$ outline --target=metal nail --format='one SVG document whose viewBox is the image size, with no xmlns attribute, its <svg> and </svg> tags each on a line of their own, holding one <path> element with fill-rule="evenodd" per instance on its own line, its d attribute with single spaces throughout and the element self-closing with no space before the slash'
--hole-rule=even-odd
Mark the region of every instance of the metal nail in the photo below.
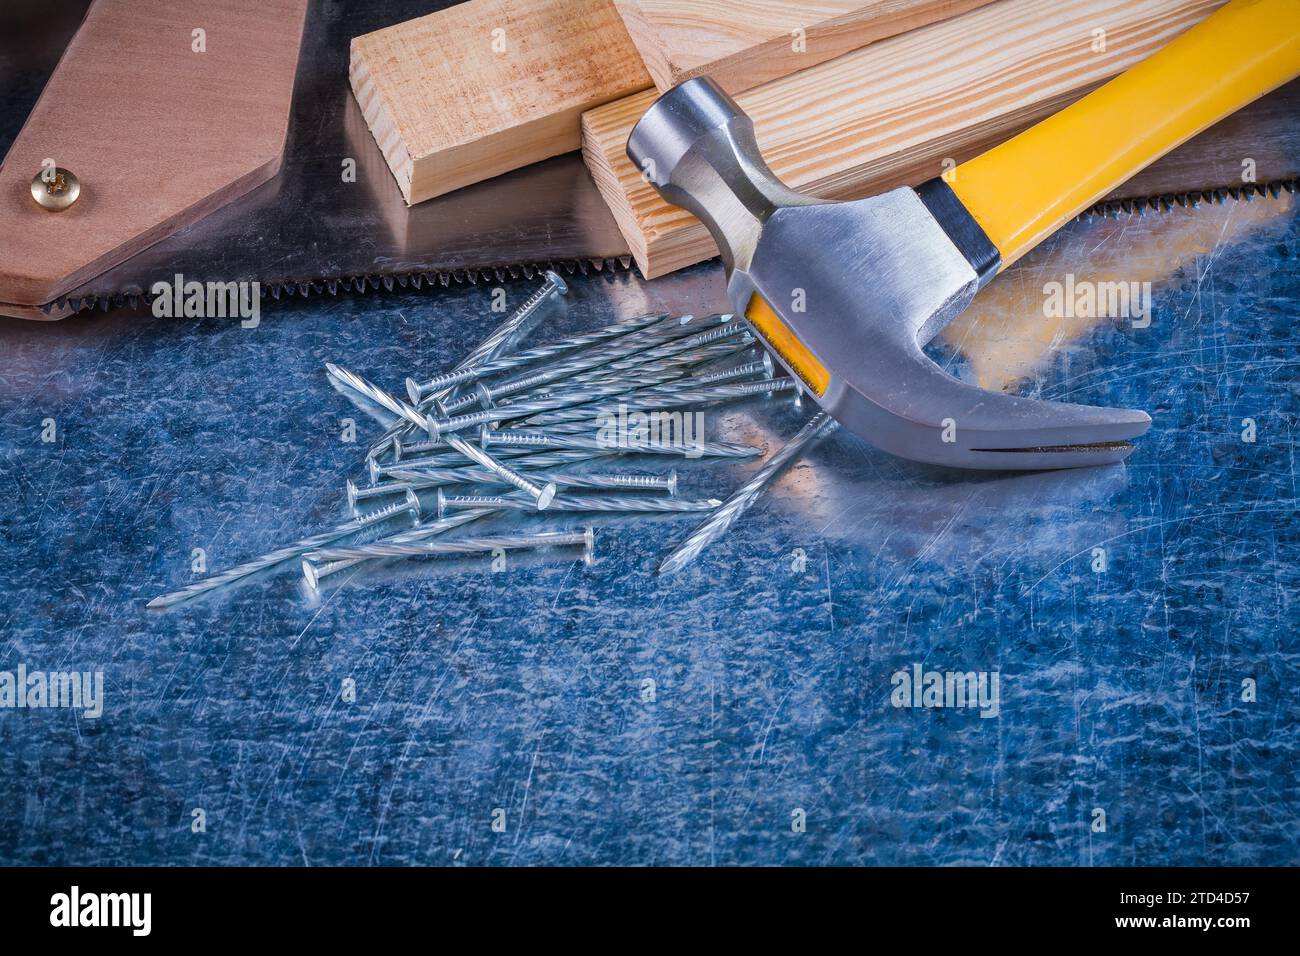
<svg viewBox="0 0 1300 956">
<path fill-rule="evenodd" d="M 539 316 L 544 308 L 561 301 L 560 297 L 568 293 L 568 287 L 556 273 L 548 271 L 543 286 L 486 338 L 482 341 L 457 365 L 458 369 L 494 359 L 509 346 L 515 336 L 524 330 L 524 326 Z M 409 423 L 399 422 L 385 432 L 368 451 L 369 456 L 380 454 L 396 437 L 407 430 Z M 412 381 L 407 378 L 406 386 L 413 405 L 421 405 L 419 391 L 412 388 Z M 430 396 L 432 404 L 452 393 L 448 390 Z"/>
<path fill-rule="evenodd" d="M 582 386 L 621 382 L 629 389 L 667 383 L 682 377 L 698 368 L 743 351 L 751 345 L 753 340 L 748 333 L 743 333 L 738 341 L 728 340 L 715 342 L 651 361 L 642 361 L 641 356 L 635 355 L 580 373 L 560 382 L 544 384 L 517 393 L 509 399 L 514 402 L 527 401 L 553 394 L 558 391 L 573 391 Z"/>
<path fill-rule="evenodd" d="M 655 343 L 693 336 L 692 331 L 684 328 L 693 320 L 692 315 L 677 317 L 660 316 L 647 327 L 628 330 L 615 326 L 582 336 L 573 337 L 556 345 L 540 347 L 526 352 L 504 356 L 474 370 L 476 378 L 486 374 L 499 365 L 521 366 L 534 363 L 557 349 L 569 351 L 585 340 L 599 340 L 617 331 L 617 339 L 594 351 L 589 349 L 569 361 L 570 365 L 576 362 L 587 366 L 655 347 Z M 436 409 L 440 419 L 447 419 L 449 404 L 462 409 L 477 402 L 489 407 L 492 403 L 490 394 L 480 390 L 477 394 L 451 403 L 444 403 L 440 399 L 450 394 L 446 389 L 419 402 L 419 410 Z M 730 324 L 733 316 L 729 314 L 720 314 L 715 317 L 726 330 L 726 335 L 742 334 L 747 342 L 753 340 L 748 331 L 738 324 Z M 391 445 L 393 431 L 400 432 L 410 426 L 399 424 L 370 450 L 372 455 L 380 453 Z M 567 366 L 560 371 L 553 367 L 542 376 L 547 381 L 555 381 L 572 370 Z M 450 374 L 452 378 L 470 374 L 470 370 L 462 364 Z M 426 386 L 416 386 L 415 393 L 421 392 Z M 650 384 L 646 382 L 632 382 L 632 386 Z"/>
<path fill-rule="evenodd" d="M 598 401 L 579 406 L 570 406 L 533 414 L 516 422 L 517 426 L 526 428 L 547 427 L 566 422 L 595 422 L 600 415 L 618 414 L 619 406 L 641 405 L 663 409 L 688 405 L 703 407 L 713 404 L 789 390 L 795 387 L 794 380 L 783 376 L 772 380 L 700 387 L 682 386 L 688 380 L 681 380 L 672 387 L 656 387 L 640 389 L 616 396 L 618 404 L 603 403 Z M 497 412 L 499 419 L 514 421 Z"/>
<path fill-rule="evenodd" d="M 633 333 L 641 329 L 661 324 L 670 324 L 677 321 L 665 313 L 652 313 L 626 320 L 583 335 L 573 336 L 548 345 L 526 350 L 477 364 L 460 367 L 422 383 L 416 383 L 416 392 L 422 399 L 444 389 L 489 375 L 511 370 L 576 349 Z"/>
<path fill-rule="evenodd" d="M 558 512 L 584 511 L 597 512 L 635 512 L 678 513 L 710 511 L 723 504 L 719 499 L 691 500 L 624 495 L 584 496 L 571 496 L 567 494 L 557 495 L 549 509 Z M 485 495 L 447 495 L 440 489 L 437 493 L 437 513 L 441 519 L 448 510 L 475 509 L 530 510 L 533 502 L 523 497 Z"/>
<path fill-rule="evenodd" d="M 443 418 L 430 420 L 430 432 L 435 437 L 489 423 L 523 419 L 532 425 L 540 420 L 534 417 L 587 405 L 604 398 L 639 398 L 678 405 L 692 404 L 698 401 L 732 400 L 750 395 L 782 390 L 790 387 L 789 379 L 733 384 L 701 389 L 693 379 L 682 378 L 665 385 L 629 391 L 627 382 L 612 382 L 587 387 L 571 392 L 565 392 L 530 401 Z M 573 419 L 566 415 L 544 421 Z M 577 417 L 583 417 L 588 411 L 580 411 Z"/>
<path fill-rule="evenodd" d="M 386 475 L 398 480 L 368 488 L 360 488 L 350 479 L 346 484 L 348 507 L 356 515 L 358 502 L 404 493 L 409 490 L 417 492 L 453 484 L 509 484 L 502 478 L 485 468 L 407 469 L 393 467 Z M 582 474 L 547 473 L 545 477 L 559 488 L 571 487 L 596 490 L 661 491 L 675 497 L 677 485 L 676 471 L 666 476 L 639 474 Z"/>
<path fill-rule="evenodd" d="M 415 425 L 428 431 L 431 435 L 435 434 L 430 416 L 421 413 L 407 403 L 400 400 L 381 388 L 358 375 L 331 363 L 325 363 L 328 373 L 349 387 L 398 415 Z"/>
<path fill-rule="evenodd" d="M 533 482 L 520 473 L 501 462 L 482 449 L 453 434 L 448 434 L 445 439 L 453 448 L 494 473 L 511 485 L 530 495 L 534 502 L 537 510 L 544 510 L 553 502 L 557 489 L 554 482 L 539 484 Z"/>
<path fill-rule="evenodd" d="M 495 456 L 521 471 L 529 472 L 612 456 L 616 451 L 587 451 L 583 450 L 551 451 L 528 448 L 500 449 Z M 446 453 L 412 456 L 390 465 L 375 463 L 369 474 L 371 486 L 378 484 L 386 477 L 393 477 L 391 469 L 410 468 L 463 468 L 473 464 L 459 453 L 449 449 Z"/>
<path fill-rule="evenodd" d="M 304 557 L 303 570 L 309 586 L 317 587 L 319 582 L 318 565 L 324 562 L 402 557 L 422 557 L 451 554 L 491 553 L 497 550 L 527 550 L 551 547 L 582 546 L 584 563 L 591 564 L 594 558 L 594 532 L 591 527 L 582 532 L 566 532 L 556 531 L 525 534 L 488 536 L 405 544 L 379 542 L 361 545 L 324 549 L 309 553 Z"/>
<path fill-rule="evenodd" d="M 739 323 L 726 323 L 696 334 L 675 336 L 665 343 L 661 341 L 665 334 L 655 328 L 645 329 L 601 347 L 584 351 L 578 355 L 546 367 L 538 371 L 491 386 L 480 382 L 475 394 L 465 396 L 445 406 L 449 415 L 476 404 L 499 400 L 507 396 L 546 384 L 570 378 L 577 374 L 608 365 L 612 362 L 634 356 L 644 363 L 697 348 L 734 336 L 749 336 L 747 328 Z"/>
<path fill-rule="evenodd" d="M 155 598 L 146 605 L 151 608 L 167 607 L 242 579 L 260 571 L 300 556 L 305 553 L 328 545 L 348 535 L 405 513 L 410 513 L 415 523 L 419 522 L 420 506 L 418 498 L 409 490 L 403 501 L 367 514 L 329 530 L 300 540 L 295 543 L 278 549 L 173 592 Z"/>
<path fill-rule="evenodd" d="M 761 360 L 702 375 L 694 380 L 701 386 L 713 385 L 755 375 L 763 375 L 766 380 L 771 380 L 774 376 L 774 369 L 770 356 L 765 353 Z"/>
<path fill-rule="evenodd" d="M 660 565 L 658 570 L 660 574 L 676 572 L 694 560 L 708 545 L 719 537 L 760 497 L 770 483 L 788 462 L 800 454 L 817 439 L 835 429 L 838 424 L 824 412 L 819 412 L 748 481 L 721 506 L 718 511 L 682 542 Z"/>
<path fill-rule="evenodd" d="M 531 430 L 490 430 L 484 427 L 479 438 L 483 446 L 498 445 L 509 447 L 533 447 L 553 449 L 612 450 L 623 453 L 661 454 L 692 457 L 719 457 L 742 458 L 761 454 L 762 449 L 744 444 L 700 441 L 693 444 L 672 445 L 630 441 L 613 445 L 608 439 L 555 434 Z"/>
<path fill-rule="evenodd" d="M 496 358 L 499 351 L 508 345 L 511 338 L 526 324 L 552 306 L 562 303 L 563 297 L 568 294 L 568 286 L 557 273 L 548 270 L 544 276 L 545 282 L 507 320 L 458 363 L 458 368 L 471 367 Z M 405 384 L 413 405 L 418 405 L 427 395 L 420 392 L 418 383 L 409 377 Z"/>
<path fill-rule="evenodd" d="M 318 591 L 322 579 L 327 575 L 365 560 L 380 560 L 395 557 L 426 557 L 443 554 L 490 553 L 498 549 L 511 550 L 578 545 L 583 547 L 582 561 L 588 565 L 594 563 L 594 535 L 591 528 L 584 533 L 566 533 L 554 532 L 531 535 L 506 536 L 413 544 L 387 544 L 379 543 L 312 553 L 302 559 L 302 569 L 305 582 L 312 591 Z"/>
<path fill-rule="evenodd" d="M 499 514 L 499 510 L 483 509 L 477 511 L 469 510 L 460 512 L 456 515 L 430 522 L 410 530 L 379 540 L 384 543 L 408 543 L 425 540 L 462 526 L 483 517 Z M 316 567 L 317 578 L 322 578 L 335 574 L 361 563 L 364 559 L 350 559 L 324 563 Z"/>
</svg>

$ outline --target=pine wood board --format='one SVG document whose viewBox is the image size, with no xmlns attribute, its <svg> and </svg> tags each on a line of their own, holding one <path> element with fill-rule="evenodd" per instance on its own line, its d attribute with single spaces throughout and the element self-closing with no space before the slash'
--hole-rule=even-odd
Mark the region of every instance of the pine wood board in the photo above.
<svg viewBox="0 0 1300 956">
<path fill-rule="evenodd" d="M 690 78 L 707 75 L 732 94 L 816 65 L 873 42 L 974 9 L 992 0 L 613 0 L 658 89 L 662 92 Z"/>
<path fill-rule="evenodd" d="M 651 79 L 610 0 L 471 0 L 450 8 L 355 38 L 351 45 L 349 76 L 353 92 L 408 204 L 414 204 L 543 159 L 580 148 L 580 114 L 585 110 L 651 87 Z"/>
<path fill-rule="evenodd" d="M 1055 111 L 1147 56 L 1218 8 L 1219 0 L 999 0 L 959 16 L 893 37 L 738 95 L 736 100 L 754 120 L 759 144 L 772 170 L 791 187 L 830 200 L 861 198 L 901 184 L 914 185 L 944 172 L 946 159 L 959 163 Z M 650 90 L 583 114 L 583 156 L 643 274 L 650 279 L 714 256 L 718 252 L 704 226 L 690 214 L 663 201 L 625 155 L 627 135 L 657 94 Z M 1105 52 L 1093 52 L 1094 29 L 1106 30 Z"/>
<path fill-rule="evenodd" d="M 207 0 L 199 13 L 177 2 L 143 3 L 133 0 L 96 0 L 0 166 L 0 302 L 20 308 L 43 305 L 271 179 L 281 166 L 307 0 Z M 83 189 L 77 203 L 60 213 L 43 209 L 30 198 L 30 183 L 47 157 L 78 175 Z M 205 52 L 195 52 L 194 28 L 203 28 Z"/>
</svg>

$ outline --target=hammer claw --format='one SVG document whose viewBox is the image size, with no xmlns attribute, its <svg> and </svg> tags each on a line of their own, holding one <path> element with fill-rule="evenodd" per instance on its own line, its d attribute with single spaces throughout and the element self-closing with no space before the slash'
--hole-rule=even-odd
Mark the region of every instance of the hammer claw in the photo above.
<svg viewBox="0 0 1300 956">
<path fill-rule="evenodd" d="M 916 348 L 897 348 L 836 390 L 832 413 L 849 428 L 886 450 L 906 458 L 957 467 L 1008 470 L 1085 467 L 1122 461 L 1134 450 L 1129 441 L 1146 432 L 1152 422 L 1146 413 L 1138 410 L 1067 404 L 987 391 L 952 377 Z"/>
</svg>

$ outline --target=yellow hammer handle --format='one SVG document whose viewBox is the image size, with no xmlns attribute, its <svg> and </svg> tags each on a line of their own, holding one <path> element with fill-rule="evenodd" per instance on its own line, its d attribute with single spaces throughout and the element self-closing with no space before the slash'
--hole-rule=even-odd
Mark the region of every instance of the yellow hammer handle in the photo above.
<svg viewBox="0 0 1300 956">
<path fill-rule="evenodd" d="M 1233 0 L 1156 53 L 1077 102 L 1008 141 L 957 167 L 948 183 L 1000 252 L 1004 269 L 1069 220 L 1149 164 L 1210 125 L 1300 74 L 1300 0 Z"/>
</svg>

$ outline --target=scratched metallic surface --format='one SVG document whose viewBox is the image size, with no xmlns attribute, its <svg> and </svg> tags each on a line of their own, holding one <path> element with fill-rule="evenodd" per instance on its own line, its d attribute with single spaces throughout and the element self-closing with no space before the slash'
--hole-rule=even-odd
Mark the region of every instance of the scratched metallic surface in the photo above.
<svg viewBox="0 0 1300 956">
<path fill-rule="evenodd" d="M 842 432 L 823 442 L 696 564 L 672 579 L 652 574 L 663 553 L 694 526 L 691 518 L 598 527 L 596 563 L 521 560 L 499 575 L 478 560 L 407 565 L 349 579 L 312 603 L 289 572 L 157 614 L 144 601 L 190 580 L 191 549 L 203 547 L 214 570 L 341 519 L 343 477 L 357 472 L 360 449 L 339 440 L 343 417 L 379 430 L 326 384 L 321 365 L 332 359 L 394 388 L 408 372 L 445 367 L 487 328 L 487 287 L 269 303 L 260 326 L 124 314 L 0 326 L 0 452 L 7 494 L 0 518 L 0 669 L 103 670 L 107 704 L 98 721 L 67 710 L 0 710 L 0 855 L 6 863 L 323 864 L 1258 864 L 1299 862 L 1296 448 L 1300 226 L 1289 198 L 1073 225 L 994 283 L 933 351 L 967 379 L 1039 396 L 1148 408 L 1155 424 L 1124 468 L 1031 475 L 950 472 L 891 459 Z M 647 285 L 632 275 L 579 279 L 555 334 L 654 308 L 702 313 L 723 303 L 719 266 L 710 263 Z M 1066 276 L 1152 282 L 1152 322 L 1044 318 L 1043 285 Z M 892 707 L 891 674 L 913 666 L 999 672 L 1000 713 Z M 714 438 L 775 443 L 807 417 L 784 402 L 759 402 L 707 418 Z M 758 465 L 681 467 L 685 494 L 723 493 Z M 190 832 L 194 808 L 205 810 L 206 833 Z M 41 442 L 44 418 L 56 422 L 56 441 Z M 1256 421 L 1256 441 L 1242 441 L 1243 418 Z M 795 810 L 806 811 L 806 833 L 791 831 Z M 1244 680 L 1257 682 L 1257 701 L 1242 701 Z M 345 679 L 355 680 L 356 702 L 340 699 Z M 532 283 L 505 286 L 518 302 Z"/>
</svg>

